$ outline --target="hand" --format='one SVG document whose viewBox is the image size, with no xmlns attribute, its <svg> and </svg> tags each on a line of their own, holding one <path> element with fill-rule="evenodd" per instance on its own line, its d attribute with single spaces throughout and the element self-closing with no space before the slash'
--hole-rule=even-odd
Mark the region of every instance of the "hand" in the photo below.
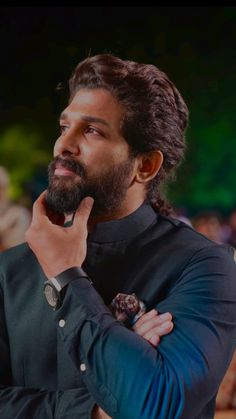
<svg viewBox="0 0 236 419">
<path fill-rule="evenodd" d="M 46 276 L 50 278 L 55 276 L 67 269 L 74 266 L 81 267 L 87 252 L 87 243 L 86 241 L 88 232 L 87 227 L 88 220 L 94 201 L 92 197 L 87 197 L 82 200 L 74 218 L 72 227 L 64 227 L 53 223 L 48 217 L 44 203 L 46 191 L 44 191 L 35 202 L 33 206 L 32 222 L 25 236 L 30 247 L 35 254 Z"/>
<path fill-rule="evenodd" d="M 92 419 L 111 419 L 111 417 L 106 414 L 104 410 L 100 407 L 96 405 L 93 410 L 92 415 Z"/>
<path fill-rule="evenodd" d="M 142 336 L 147 340 L 154 346 L 158 345 L 160 341 L 160 337 L 169 333 L 170 333 L 174 326 L 172 320 L 172 315 L 168 312 L 159 315 L 157 310 L 154 309 L 142 315 L 142 317 L 134 324 L 133 329 L 135 332 Z M 111 417 L 106 414 L 100 407 L 96 405 L 93 411 L 92 415 L 92 419 L 111 419 Z"/>
<path fill-rule="evenodd" d="M 154 346 L 157 346 L 160 342 L 160 337 L 167 334 L 171 332 L 174 326 L 172 319 L 172 315 L 167 312 L 159 315 L 157 310 L 154 309 L 142 315 L 142 317 L 134 324 L 133 329 L 135 332 L 142 336 Z"/>
</svg>

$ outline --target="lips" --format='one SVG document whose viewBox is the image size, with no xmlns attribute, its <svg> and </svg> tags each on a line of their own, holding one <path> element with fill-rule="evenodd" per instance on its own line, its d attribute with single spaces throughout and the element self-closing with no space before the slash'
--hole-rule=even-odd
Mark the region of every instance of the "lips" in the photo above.
<svg viewBox="0 0 236 419">
<path fill-rule="evenodd" d="M 81 178 L 85 178 L 85 171 L 81 165 L 81 164 L 77 162 L 73 159 L 63 158 L 57 156 L 51 162 L 48 167 L 49 178 L 53 179 L 54 176 L 59 178 L 60 177 L 71 178 L 77 176 Z"/>
<path fill-rule="evenodd" d="M 75 171 L 65 165 L 62 164 L 58 162 L 55 166 L 54 175 L 59 176 L 74 176 L 76 174 Z"/>
<path fill-rule="evenodd" d="M 61 168 L 56 168 L 54 172 L 54 175 L 59 176 L 74 176 L 75 174 L 75 172 L 70 170 L 66 168 L 60 167 Z"/>
</svg>

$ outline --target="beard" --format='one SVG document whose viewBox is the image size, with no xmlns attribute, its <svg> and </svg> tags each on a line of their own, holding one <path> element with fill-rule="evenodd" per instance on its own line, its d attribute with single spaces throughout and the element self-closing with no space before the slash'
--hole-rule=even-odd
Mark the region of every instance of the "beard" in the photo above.
<svg viewBox="0 0 236 419">
<path fill-rule="evenodd" d="M 53 213 L 60 215 L 66 215 L 73 214 L 77 209 L 82 199 L 87 196 L 94 197 L 94 203 L 92 211 L 93 216 L 107 215 L 112 213 L 120 207 L 125 197 L 127 190 L 130 185 L 130 176 L 133 170 L 134 158 L 128 157 L 125 161 L 115 165 L 112 165 L 104 170 L 89 176 L 85 167 L 75 161 L 71 158 L 63 158 L 57 157 L 48 165 L 48 187 L 46 197 L 46 205 L 48 210 Z M 58 162 L 64 167 L 74 172 L 75 176 L 58 176 L 54 175 L 55 167 Z"/>
</svg>

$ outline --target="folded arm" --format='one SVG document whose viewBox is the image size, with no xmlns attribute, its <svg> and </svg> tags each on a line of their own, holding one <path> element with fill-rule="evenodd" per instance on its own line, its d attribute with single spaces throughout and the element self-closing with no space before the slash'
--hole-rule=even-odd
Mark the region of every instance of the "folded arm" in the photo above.
<svg viewBox="0 0 236 419">
<path fill-rule="evenodd" d="M 96 291 L 86 279 L 75 280 L 70 284 L 62 307 L 55 314 L 55 320 L 58 325 L 61 318 L 65 320 L 65 327 L 58 326 L 64 343 L 77 368 L 81 370 L 87 386 L 97 403 L 109 415 L 118 419 L 139 417 L 151 419 L 158 417 L 172 418 L 177 417 L 189 418 L 193 412 L 200 412 L 214 396 L 232 355 L 234 343 L 232 339 L 235 334 L 235 318 L 233 314 L 235 307 L 235 287 L 232 280 L 236 269 L 220 250 L 217 256 L 214 249 L 199 252 L 184 273 L 174 293 L 157 306 L 164 313 L 168 308 L 173 314 L 175 327 L 171 333 L 163 338 L 159 346 L 155 348 L 142 337 L 123 327 L 121 323 L 115 320 Z M 228 280 L 228 289 L 222 286 L 222 279 Z"/>
<path fill-rule="evenodd" d="M 213 244 L 194 253 L 166 298 L 160 302 L 156 301 L 156 308 L 162 313 L 169 311 L 173 316 L 175 326 L 172 333 L 164 337 L 156 348 L 140 336 L 127 328 L 114 318 L 100 296 L 88 280 L 81 278 L 73 280 L 69 285 L 62 307 L 54 313 L 55 321 L 65 347 L 76 367 L 82 372 L 84 381 L 97 404 L 109 415 L 117 419 L 131 419 L 138 417 L 153 419 L 160 417 L 170 419 L 174 417 L 189 418 L 193 411 L 196 415 L 201 414 L 210 401 L 213 400 L 232 356 L 235 344 L 235 332 L 236 328 L 235 313 L 236 302 L 235 263 L 222 247 Z M 73 226 L 67 229 L 51 224 L 46 215 L 42 195 L 34 206 L 32 226 L 27 235 L 27 240 L 47 276 L 54 276 L 72 266 L 82 266 L 86 253 L 87 223 L 92 206 L 91 200 L 83 201 L 74 218 Z"/>
</svg>

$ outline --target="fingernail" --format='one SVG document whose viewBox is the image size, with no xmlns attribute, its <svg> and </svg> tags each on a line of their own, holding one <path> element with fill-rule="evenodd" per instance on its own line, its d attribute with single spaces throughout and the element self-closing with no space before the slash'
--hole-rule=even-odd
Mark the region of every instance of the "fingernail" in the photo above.
<svg viewBox="0 0 236 419">
<path fill-rule="evenodd" d="M 157 314 L 157 310 L 155 309 L 150 310 L 147 314 L 148 318 L 154 316 L 154 314 Z"/>
<path fill-rule="evenodd" d="M 89 207 L 93 205 L 94 201 L 94 198 L 93 198 L 89 196 L 87 197 L 85 197 L 83 201 L 86 206 L 88 205 Z"/>
<path fill-rule="evenodd" d="M 160 317 L 161 320 L 168 320 L 172 318 L 171 314 L 168 312 L 161 314 Z"/>
</svg>

